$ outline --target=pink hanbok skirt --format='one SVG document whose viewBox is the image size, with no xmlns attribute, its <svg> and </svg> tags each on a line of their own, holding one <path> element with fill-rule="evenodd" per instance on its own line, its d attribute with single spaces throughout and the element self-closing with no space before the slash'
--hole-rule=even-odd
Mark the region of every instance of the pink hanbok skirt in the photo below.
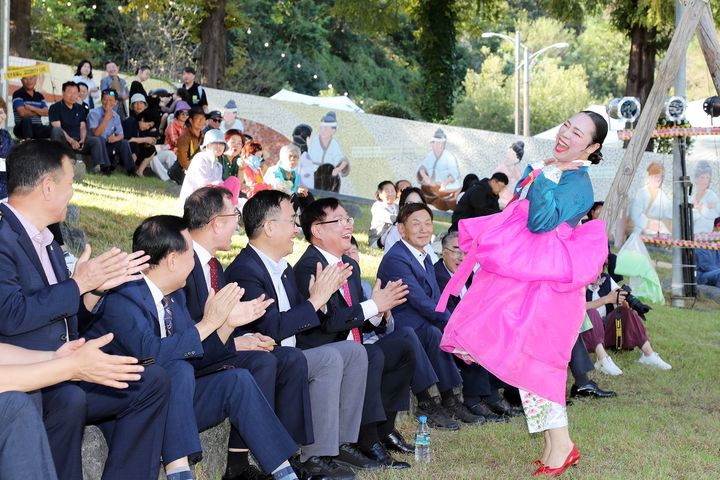
<svg viewBox="0 0 720 480">
<path fill-rule="evenodd" d="M 564 405 L 568 363 L 572 348 L 577 339 L 585 314 L 585 288 L 598 277 L 608 253 L 608 245 L 604 221 L 591 221 L 573 228 L 566 223 L 547 233 L 532 233 L 527 227 L 529 203 L 526 199 L 512 203 L 502 212 L 495 215 L 464 220 L 459 223 L 459 246 L 468 255 L 444 290 L 437 309 L 444 310 L 449 295 L 458 295 L 475 264 L 479 264 L 472 284 L 454 311 L 445 329 L 441 344 L 441 349 L 455 354 L 466 361 L 480 364 L 503 381 L 558 403 Z"/>
</svg>

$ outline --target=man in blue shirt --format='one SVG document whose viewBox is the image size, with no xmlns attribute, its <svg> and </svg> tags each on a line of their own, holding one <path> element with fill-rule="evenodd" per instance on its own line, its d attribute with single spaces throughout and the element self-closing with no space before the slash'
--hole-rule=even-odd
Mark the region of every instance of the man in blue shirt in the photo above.
<svg viewBox="0 0 720 480">
<path fill-rule="evenodd" d="M 13 110 L 15 121 L 15 126 L 13 132 L 17 138 L 21 139 L 36 138 L 50 138 L 51 127 L 42 124 L 42 117 L 48 115 L 48 107 L 43 95 L 35 90 L 37 80 L 36 76 L 21 78 L 22 88 L 14 92 L 12 99 Z"/>
<path fill-rule="evenodd" d="M 110 171 L 110 163 L 105 144 L 99 137 L 87 136 L 86 117 L 85 109 L 76 101 L 80 90 L 75 82 L 69 81 L 62 85 L 63 99 L 49 107 L 49 118 L 52 129 L 51 134 L 52 139 L 69 146 L 73 151 L 81 153 L 89 153 L 92 158 L 93 168 L 96 174 L 101 171 L 106 172 Z"/>
<path fill-rule="evenodd" d="M 132 176 L 136 175 L 136 168 L 128 141 L 124 137 L 124 133 L 120 116 L 113 110 L 117 104 L 118 93 L 112 89 L 106 89 L 102 91 L 101 101 L 102 105 L 91 110 L 87 118 L 87 123 L 93 134 L 105 141 L 108 153 L 111 158 L 117 156 L 128 174 Z"/>
</svg>

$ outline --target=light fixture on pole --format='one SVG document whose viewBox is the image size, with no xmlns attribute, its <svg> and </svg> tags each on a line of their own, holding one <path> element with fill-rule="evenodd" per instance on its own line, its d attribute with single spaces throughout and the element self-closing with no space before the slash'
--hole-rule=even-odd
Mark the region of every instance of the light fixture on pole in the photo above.
<svg viewBox="0 0 720 480">
<path fill-rule="evenodd" d="M 520 32 L 516 30 L 514 39 L 508 35 L 492 32 L 485 32 L 482 34 L 482 38 L 500 38 L 514 44 L 514 66 L 515 92 L 514 129 L 515 135 L 520 135 L 520 89 L 521 85 L 520 72 L 520 50 L 522 46 L 527 52 L 527 47 L 521 44 L 520 39 Z"/>
<path fill-rule="evenodd" d="M 618 120 L 624 120 L 627 122 L 634 122 L 639 117 L 641 110 L 641 106 L 639 100 L 634 97 L 623 97 L 621 98 L 614 98 L 607 103 L 606 107 L 606 111 L 609 117 Z"/>
<path fill-rule="evenodd" d="M 565 42 L 560 42 L 545 47 L 531 54 L 530 53 L 528 48 L 525 48 L 524 55 L 524 104 L 523 127 L 523 136 L 530 136 L 530 71 L 533 61 L 541 55 L 550 50 L 567 48 L 569 44 Z"/>
<path fill-rule="evenodd" d="M 674 123 L 680 122 L 684 119 L 686 111 L 686 101 L 683 97 L 679 96 L 673 96 L 668 99 L 665 104 L 665 116 L 666 120 Z"/>
</svg>

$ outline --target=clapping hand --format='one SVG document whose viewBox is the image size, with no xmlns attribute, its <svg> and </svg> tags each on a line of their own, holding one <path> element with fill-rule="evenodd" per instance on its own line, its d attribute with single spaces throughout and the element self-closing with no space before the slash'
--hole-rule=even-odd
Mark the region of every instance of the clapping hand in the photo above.
<svg viewBox="0 0 720 480">
<path fill-rule="evenodd" d="M 216 293 L 211 288 L 204 309 L 203 321 L 209 321 L 217 329 L 226 321 L 244 293 L 244 289 L 240 287 L 234 282 L 228 284 Z"/>
<path fill-rule="evenodd" d="M 141 251 L 135 252 L 129 255 L 115 247 L 97 257 L 91 259 L 91 246 L 87 244 L 76 264 L 72 278 L 76 281 L 81 295 L 87 292 L 98 289 L 109 289 L 128 281 L 140 278 L 140 272 L 146 268 L 149 257 Z"/>
<path fill-rule="evenodd" d="M 316 273 L 311 276 L 309 284 L 310 301 L 317 311 L 323 307 L 334 293 L 345 283 L 352 273 L 352 267 L 349 263 L 341 266 L 335 265 L 329 265 L 323 269 L 321 263 L 318 262 L 316 266 Z"/>
<path fill-rule="evenodd" d="M 381 288 L 381 283 L 380 279 L 377 279 L 371 297 L 377 306 L 379 312 L 384 313 L 389 311 L 396 306 L 405 302 L 408 291 L 408 286 L 399 279 L 394 281 L 390 281 L 386 284 L 385 288 Z"/>
<path fill-rule="evenodd" d="M 275 301 L 272 299 L 265 299 L 265 295 L 261 294 L 258 298 L 248 301 L 237 302 L 227 319 L 228 325 L 234 328 L 248 324 L 263 316 L 268 306 Z"/>
<path fill-rule="evenodd" d="M 117 356 L 104 353 L 101 348 L 109 344 L 113 339 L 114 334 L 110 333 L 99 338 L 87 341 L 81 339 L 66 343 L 55 352 L 55 358 L 66 358 L 72 363 L 72 374 L 71 379 L 75 381 L 84 381 L 114 388 L 123 389 L 129 387 L 127 382 L 140 380 L 140 373 L 144 371 L 144 367 L 137 364 L 137 359 L 129 356 Z"/>
</svg>

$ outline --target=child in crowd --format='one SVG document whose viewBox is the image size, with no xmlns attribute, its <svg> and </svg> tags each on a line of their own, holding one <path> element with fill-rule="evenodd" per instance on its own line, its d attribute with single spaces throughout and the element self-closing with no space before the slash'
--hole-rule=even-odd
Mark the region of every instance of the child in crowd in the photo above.
<svg viewBox="0 0 720 480">
<path fill-rule="evenodd" d="M 368 242 L 370 247 L 379 248 L 383 248 L 384 241 L 387 233 L 395 222 L 398 214 L 398 205 L 395 204 L 396 196 L 396 190 L 393 182 L 387 180 L 379 183 L 376 192 L 376 201 L 371 208 L 371 222 L 368 234 Z"/>
</svg>

